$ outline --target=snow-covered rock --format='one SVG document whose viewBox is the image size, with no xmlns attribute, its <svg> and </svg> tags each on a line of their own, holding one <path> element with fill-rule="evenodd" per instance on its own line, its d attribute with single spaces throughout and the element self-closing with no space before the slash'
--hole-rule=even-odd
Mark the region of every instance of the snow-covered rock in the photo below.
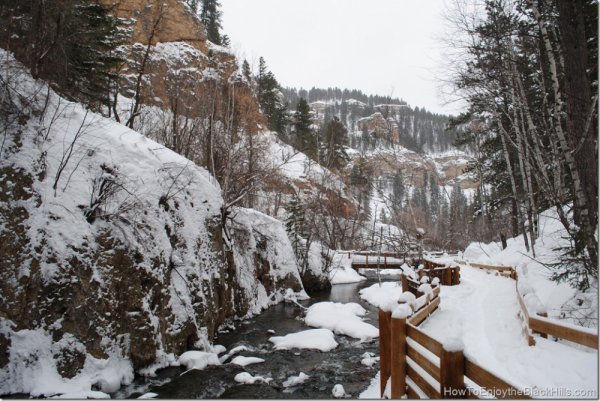
<svg viewBox="0 0 600 401">
<path fill-rule="evenodd" d="M 188 369 L 192 369 L 203 370 L 208 366 L 221 364 L 217 355 L 217 354 L 211 352 L 197 351 L 188 351 L 179 356 L 178 363 L 184 366 Z"/>
<path fill-rule="evenodd" d="M 324 352 L 330 351 L 338 346 L 338 343 L 335 341 L 333 331 L 326 329 L 312 329 L 294 333 L 288 334 L 285 336 L 277 336 L 269 338 L 269 341 L 273 343 L 276 350 L 305 349 L 315 349 Z"/>
<path fill-rule="evenodd" d="M 379 337 L 379 330 L 374 326 L 363 321 L 361 317 L 365 316 L 367 312 L 363 307 L 356 303 L 347 303 L 321 302 L 312 305 L 307 309 L 305 319 L 306 324 L 313 327 L 325 328 L 331 330 L 335 333 L 345 335 L 363 340 L 375 338 Z"/>
<path fill-rule="evenodd" d="M 251 210 L 236 209 L 227 226 L 223 227 L 221 189 L 213 177 L 190 161 L 142 135 L 64 99 L 35 79 L 4 50 L 0 50 L 2 80 L 8 84 L 14 100 L 14 113 L 19 115 L 18 124 L 8 125 L 0 159 L 0 300 L 3 312 L 0 321 L 0 348 L 6 351 L 6 362 L 0 371 L 0 393 L 28 393 L 33 396 L 87 393 L 94 386 L 109 392 L 133 380 L 133 371 L 151 374 L 158 368 L 172 364 L 191 345 L 210 352 L 209 340 L 226 319 L 249 317 L 292 294 L 306 298 L 290 243 L 281 222 Z M 232 235 L 233 243 L 224 238 L 224 231 Z"/>
</svg>

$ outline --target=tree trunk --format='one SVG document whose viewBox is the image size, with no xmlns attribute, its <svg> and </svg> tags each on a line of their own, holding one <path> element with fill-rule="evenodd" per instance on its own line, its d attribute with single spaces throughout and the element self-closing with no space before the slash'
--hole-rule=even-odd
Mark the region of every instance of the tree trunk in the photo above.
<svg viewBox="0 0 600 401">
<path fill-rule="evenodd" d="M 597 110 L 592 105 L 591 83 L 588 72 L 588 53 L 584 25 L 583 0 L 559 1 L 559 23 L 561 35 L 561 47 L 564 54 L 564 91 L 566 99 L 567 112 L 566 127 L 570 147 L 574 150 L 575 165 L 581 178 L 582 188 L 585 194 L 588 208 L 588 217 L 591 229 L 596 225 L 598 213 L 597 124 L 587 124 L 588 120 Z M 583 212 L 578 220 L 585 218 Z"/>
</svg>

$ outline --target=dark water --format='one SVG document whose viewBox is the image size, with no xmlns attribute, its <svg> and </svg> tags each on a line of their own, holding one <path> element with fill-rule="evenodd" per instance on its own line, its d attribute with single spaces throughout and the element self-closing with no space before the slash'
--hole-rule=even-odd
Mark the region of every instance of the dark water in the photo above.
<svg viewBox="0 0 600 401">
<path fill-rule="evenodd" d="M 378 363 L 370 367 L 360 364 L 365 351 L 378 355 L 378 341 L 363 342 L 346 336 L 336 335 L 335 339 L 339 344 L 337 348 L 329 352 L 305 350 L 275 351 L 268 339 L 274 335 L 278 336 L 309 329 L 302 321 L 303 309 L 291 303 L 281 303 L 265 311 L 257 317 L 239 324 L 236 329 L 219 336 L 214 343 L 224 345 L 228 350 L 243 345 L 249 349 L 235 355 L 262 357 L 265 362 L 242 367 L 226 363 L 220 366 L 213 366 L 201 371 L 193 370 L 184 374 L 181 368 L 167 368 L 150 380 L 140 379 L 112 396 L 135 398 L 146 392 L 156 392 L 159 398 L 224 398 L 243 399 L 270 398 L 274 399 L 289 398 L 333 398 L 331 392 L 335 384 L 342 384 L 347 394 L 355 398 L 367 387 L 377 371 Z M 369 280 L 354 284 L 335 285 L 329 295 L 317 296 L 299 303 L 306 307 L 317 302 L 327 301 L 360 303 L 368 312 L 364 320 L 378 327 L 377 309 L 359 299 L 358 293 L 360 289 L 374 284 L 377 280 Z M 234 381 L 236 374 L 244 372 L 273 379 L 267 384 L 239 384 Z M 311 377 L 299 386 L 284 388 L 282 383 L 291 376 L 297 376 L 301 371 Z"/>
</svg>

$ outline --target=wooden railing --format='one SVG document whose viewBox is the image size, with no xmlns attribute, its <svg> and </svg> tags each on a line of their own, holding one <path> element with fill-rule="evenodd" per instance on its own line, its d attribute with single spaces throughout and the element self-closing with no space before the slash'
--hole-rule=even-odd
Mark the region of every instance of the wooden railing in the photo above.
<svg viewBox="0 0 600 401">
<path fill-rule="evenodd" d="M 524 298 L 519 289 L 518 282 L 518 278 L 515 267 L 510 266 L 498 266 L 470 263 L 472 267 L 488 271 L 496 271 L 500 274 L 515 280 L 517 296 L 520 308 L 520 315 L 523 325 L 523 333 L 531 347 L 536 344 L 533 334 L 539 334 L 546 339 L 548 335 L 573 342 L 596 349 L 598 349 L 598 334 L 595 330 L 566 323 L 553 319 L 549 319 L 546 313 L 532 313 L 528 309 Z"/>
<path fill-rule="evenodd" d="M 423 275 L 427 275 L 432 281 L 436 276 L 443 285 L 448 285 L 448 286 L 460 284 L 460 266 L 449 266 L 443 263 L 438 262 L 426 259 L 423 260 L 424 269 L 421 269 L 418 271 L 420 279 Z"/>
<path fill-rule="evenodd" d="M 470 263 L 470 266 L 476 268 L 483 270 L 490 271 L 494 271 L 501 275 L 512 278 L 516 280 L 517 277 L 515 268 L 511 266 L 501 266 L 487 265 L 475 263 Z"/>
<path fill-rule="evenodd" d="M 398 399 L 406 396 L 410 399 L 433 398 L 475 398 L 486 393 L 499 398 L 527 398 L 525 392 L 507 382 L 465 357 L 461 348 L 454 346 L 444 346 L 417 327 L 436 310 L 440 303 L 439 285 L 430 294 L 424 295 L 426 302 L 409 316 L 392 317 L 392 311 L 379 310 L 380 348 L 380 390 L 382 398 L 389 378 L 391 382 L 391 398 Z M 476 386 L 465 385 L 465 377 Z M 485 388 L 485 392 L 480 389 Z"/>
<path fill-rule="evenodd" d="M 595 330 L 559 321 L 555 319 L 549 319 L 545 313 L 530 313 L 522 295 L 518 287 L 518 281 L 516 281 L 516 290 L 520 308 L 520 316 L 523 320 L 524 328 L 524 333 L 530 346 L 532 346 L 536 344 L 533 334 L 539 334 L 546 339 L 548 335 L 569 341 L 592 348 L 598 349 L 598 334 Z"/>
</svg>

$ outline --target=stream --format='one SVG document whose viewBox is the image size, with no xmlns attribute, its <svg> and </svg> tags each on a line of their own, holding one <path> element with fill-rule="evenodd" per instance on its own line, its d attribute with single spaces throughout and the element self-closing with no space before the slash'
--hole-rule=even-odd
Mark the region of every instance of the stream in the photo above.
<svg viewBox="0 0 600 401">
<path fill-rule="evenodd" d="M 261 357 L 265 362 L 242 367 L 228 363 L 218 366 L 210 366 L 203 370 L 191 370 L 184 374 L 183 368 L 175 367 L 160 370 L 154 378 L 136 378 L 134 382 L 112 396 L 120 398 L 136 398 L 146 392 L 158 393 L 158 398 L 179 399 L 217 398 L 232 399 L 333 398 L 332 389 L 337 384 L 342 384 L 347 394 L 355 399 L 368 386 L 378 370 L 378 362 L 370 367 L 362 364 L 363 354 L 370 352 L 378 356 L 378 341 L 361 342 L 356 339 L 341 335 L 334 335 L 339 347 L 329 352 L 306 350 L 275 351 L 268 339 L 272 336 L 280 336 L 309 329 L 302 320 L 303 309 L 292 303 L 283 302 L 268 309 L 256 317 L 239 323 L 233 331 L 220 334 L 214 343 L 224 345 L 228 351 L 238 346 L 244 346 L 249 349 L 235 355 Z M 360 289 L 376 284 L 377 280 L 370 279 L 359 283 L 334 285 L 330 293 L 299 302 L 302 306 L 307 307 L 318 302 L 329 301 L 346 303 L 357 302 L 369 312 L 363 320 L 378 327 L 377 309 L 361 300 L 358 293 Z M 269 383 L 239 384 L 234 381 L 235 375 L 245 371 L 254 376 L 258 375 L 272 379 Z M 310 377 L 306 382 L 292 387 L 284 387 L 283 382 L 291 376 L 298 376 L 302 372 Z"/>
</svg>

